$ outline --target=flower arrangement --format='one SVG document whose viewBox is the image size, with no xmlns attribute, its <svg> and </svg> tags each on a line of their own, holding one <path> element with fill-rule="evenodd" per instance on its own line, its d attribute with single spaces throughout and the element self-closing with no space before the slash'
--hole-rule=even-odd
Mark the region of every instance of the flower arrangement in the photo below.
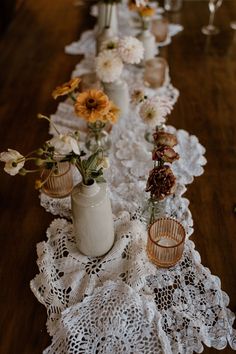
<svg viewBox="0 0 236 354">
<path fill-rule="evenodd" d="M 52 171 L 57 174 L 58 167 L 61 162 L 67 162 L 76 167 L 80 173 L 84 184 L 89 185 L 94 179 L 98 182 L 104 182 L 103 176 L 103 168 L 107 165 L 107 161 L 103 156 L 102 150 L 98 150 L 85 159 L 86 153 L 80 149 L 78 138 L 79 138 L 78 132 L 76 132 L 65 134 L 61 134 L 58 132 L 56 136 L 44 143 L 41 147 L 25 156 L 15 150 L 9 149 L 7 151 L 0 153 L 0 161 L 5 162 L 4 171 L 13 176 L 19 174 L 23 176 L 33 172 L 41 174 L 41 178 L 38 178 L 35 183 L 35 188 L 40 189 L 44 186 L 50 177 L 52 173 L 42 174 L 43 169 L 44 170 Z M 42 115 L 38 115 L 38 118 L 43 118 L 49 121 L 51 120 L 47 117 Z M 34 168 L 31 167 L 33 163 Z M 29 167 L 25 168 L 27 164 Z"/>
<path fill-rule="evenodd" d="M 154 165 L 153 169 L 149 173 L 149 175 L 146 186 L 146 192 L 150 193 L 150 197 L 148 203 L 149 206 L 151 206 L 151 210 L 149 224 L 154 223 L 155 215 L 155 205 L 160 201 L 164 199 L 168 196 L 174 193 L 176 188 L 176 179 L 169 165 L 165 163 L 172 163 L 180 157 L 173 148 L 177 144 L 177 140 L 175 135 L 162 131 L 156 130 L 153 135 L 154 143 L 154 147 L 152 153 L 152 160 L 154 161 Z"/>
<path fill-rule="evenodd" d="M 139 40 L 134 37 L 128 36 L 120 39 L 116 38 L 105 41 L 102 45 L 102 50 L 99 54 L 95 60 L 96 73 L 100 80 L 106 83 L 110 83 L 115 81 L 119 79 L 121 75 L 123 68 L 124 63 L 131 64 L 138 64 L 143 58 L 144 53 L 144 49 L 142 44 Z"/>
<path fill-rule="evenodd" d="M 78 117 L 83 119 L 87 122 L 89 130 L 93 135 L 95 141 L 91 148 L 89 140 L 92 136 L 88 136 L 86 147 L 92 151 L 96 151 L 98 147 L 106 149 L 101 140 L 102 132 L 105 127 L 107 123 L 113 124 L 117 121 L 119 114 L 119 110 L 103 91 L 96 89 L 92 89 L 81 92 L 77 92 L 81 79 L 79 78 L 74 78 L 67 83 L 63 84 L 55 89 L 52 94 L 55 99 L 59 96 L 67 96 L 71 98 L 74 104 L 75 113 Z"/>
</svg>

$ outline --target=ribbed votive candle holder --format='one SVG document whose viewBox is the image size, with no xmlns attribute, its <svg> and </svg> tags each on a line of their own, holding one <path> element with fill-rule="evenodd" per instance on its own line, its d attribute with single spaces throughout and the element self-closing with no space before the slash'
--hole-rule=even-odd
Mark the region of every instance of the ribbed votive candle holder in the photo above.
<svg viewBox="0 0 236 354">
<path fill-rule="evenodd" d="M 71 192 L 73 188 L 73 178 L 71 168 L 71 166 L 69 162 L 58 162 L 57 167 L 51 170 L 47 170 L 45 169 L 42 173 L 41 178 L 46 181 L 42 188 L 42 192 L 54 198 L 62 198 L 68 196 Z"/>
<path fill-rule="evenodd" d="M 179 222 L 174 219 L 170 218 L 159 218 L 149 227 L 148 232 L 147 253 L 150 260 L 156 265 L 163 268 L 168 268 L 175 265 L 181 258 L 183 253 L 184 247 L 184 243 L 186 235 L 185 231 L 183 227 Z"/>
</svg>

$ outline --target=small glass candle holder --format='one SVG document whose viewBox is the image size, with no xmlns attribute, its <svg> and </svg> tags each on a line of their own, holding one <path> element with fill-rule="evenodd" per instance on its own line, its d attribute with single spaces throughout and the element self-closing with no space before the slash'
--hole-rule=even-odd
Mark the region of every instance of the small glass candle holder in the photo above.
<svg viewBox="0 0 236 354">
<path fill-rule="evenodd" d="M 155 36 L 156 42 L 160 43 L 165 41 L 167 39 L 169 32 L 169 23 L 168 19 L 164 18 L 160 18 L 158 19 L 154 19 L 152 22 L 151 27 L 151 31 L 154 35 Z"/>
<path fill-rule="evenodd" d="M 149 258 L 153 263 L 159 267 L 164 268 L 168 268 L 175 265 L 181 258 L 183 253 L 184 247 L 184 243 L 186 235 L 185 231 L 182 225 L 177 221 L 171 218 L 159 218 L 149 227 L 148 231 L 147 252 Z"/>
<path fill-rule="evenodd" d="M 167 61 L 163 58 L 159 57 L 158 58 L 154 58 L 146 61 L 145 63 L 144 76 L 143 75 L 145 85 L 149 86 L 152 88 L 159 88 L 159 87 L 167 85 L 169 82 L 169 69 Z"/>
<path fill-rule="evenodd" d="M 54 198 L 63 198 L 69 195 L 71 192 L 73 188 L 73 178 L 71 168 L 71 166 L 69 162 L 58 162 L 57 167 L 50 170 L 44 169 L 42 173 L 41 178 L 42 180 L 46 180 L 42 188 L 42 192 Z"/>
</svg>

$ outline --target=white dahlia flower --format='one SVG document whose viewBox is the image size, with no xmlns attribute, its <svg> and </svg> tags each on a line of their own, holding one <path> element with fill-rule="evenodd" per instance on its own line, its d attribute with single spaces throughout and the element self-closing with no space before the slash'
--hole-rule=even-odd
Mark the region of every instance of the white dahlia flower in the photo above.
<svg viewBox="0 0 236 354">
<path fill-rule="evenodd" d="M 119 40 L 118 47 L 118 51 L 122 60 L 126 63 L 133 64 L 138 64 L 143 59 L 144 53 L 144 48 L 142 42 L 137 39 L 137 38 L 129 36 L 127 36 Z"/>
<path fill-rule="evenodd" d="M 100 80 L 106 83 L 110 83 L 115 81 L 118 80 L 122 72 L 123 68 L 123 63 L 119 56 L 117 55 L 116 51 L 110 50 L 106 50 L 102 52 L 101 52 L 95 60 L 96 72 Z"/>
<path fill-rule="evenodd" d="M 140 111 L 140 115 L 144 122 L 150 126 L 151 128 L 155 128 L 155 127 L 165 123 L 167 114 L 171 114 L 170 113 L 173 107 L 171 103 L 167 98 L 163 97 L 152 97 L 154 98 L 147 99 L 141 106 Z"/>
</svg>

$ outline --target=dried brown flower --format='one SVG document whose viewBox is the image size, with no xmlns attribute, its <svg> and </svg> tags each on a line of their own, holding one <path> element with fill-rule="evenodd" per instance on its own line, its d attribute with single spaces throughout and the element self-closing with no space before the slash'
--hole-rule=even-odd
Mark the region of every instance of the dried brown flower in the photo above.
<svg viewBox="0 0 236 354">
<path fill-rule="evenodd" d="M 163 162 L 167 162 L 171 163 L 178 159 L 179 159 L 179 154 L 175 152 L 175 150 L 169 146 L 159 145 L 153 150 L 152 154 L 152 158 L 154 161 L 158 161 L 162 160 Z"/>
<path fill-rule="evenodd" d="M 156 131 L 153 135 L 154 141 L 156 145 L 164 145 L 173 148 L 178 142 L 176 136 L 173 134 L 161 131 Z"/>
<path fill-rule="evenodd" d="M 174 192 L 176 188 L 176 179 L 172 171 L 169 166 L 163 165 L 165 166 L 154 167 L 150 172 L 146 187 L 146 192 L 150 192 L 151 194 L 151 198 L 153 198 L 157 200 L 161 200 L 163 199 Z"/>
</svg>

